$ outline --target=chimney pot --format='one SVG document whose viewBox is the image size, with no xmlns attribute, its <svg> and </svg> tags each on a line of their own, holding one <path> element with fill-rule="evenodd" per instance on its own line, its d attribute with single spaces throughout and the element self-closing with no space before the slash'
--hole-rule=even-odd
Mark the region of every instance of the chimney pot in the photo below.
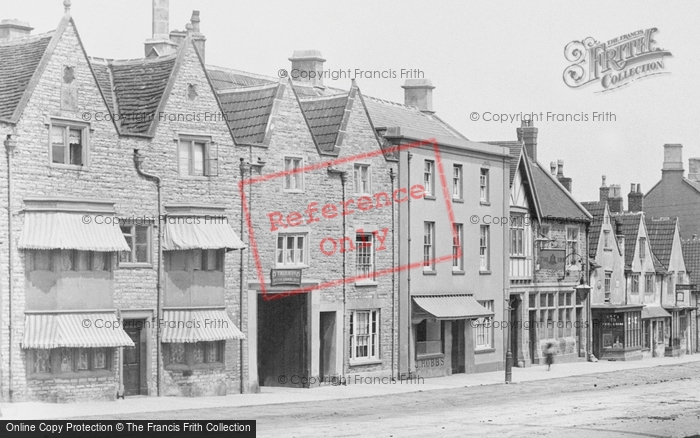
<svg viewBox="0 0 700 438">
<path fill-rule="evenodd" d="M 608 202 L 610 209 L 611 213 L 619 213 L 623 212 L 623 198 L 621 194 L 621 189 L 620 185 L 616 184 L 612 184 L 609 188 L 609 193 Z"/>
<path fill-rule="evenodd" d="M 637 193 L 641 193 L 640 194 L 642 193 L 641 189 L 641 185 L 639 182 L 636 187 L 637 189 Z"/>
<path fill-rule="evenodd" d="M 610 196 L 610 188 L 606 186 L 606 177 L 604 174 L 602 177 L 602 184 L 600 188 L 599 189 L 599 202 L 606 202 Z"/>
<path fill-rule="evenodd" d="M 559 176 L 563 177 L 563 169 L 564 161 L 560 159 L 557 162 L 557 176 Z"/>
<path fill-rule="evenodd" d="M 293 53 L 292 57 L 288 58 L 292 63 L 290 76 L 296 81 L 307 82 L 314 86 L 323 87 L 323 78 L 321 73 L 323 69 L 323 65 L 326 60 L 322 56 L 320 51 L 316 50 L 298 50 Z"/>
<path fill-rule="evenodd" d="M 0 22 L 0 40 L 9 40 L 9 39 L 25 37 L 30 35 L 33 29 L 28 23 L 13 19 L 5 19 Z"/>
<path fill-rule="evenodd" d="M 200 22 L 199 11 L 195 10 L 192 13 L 191 19 L 190 21 L 192 25 L 192 30 L 197 33 L 201 32 L 200 31 Z"/>
<path fill-rule="evenodd" d="M 404 105 L 417 107 L 421 111 L 429 113 L 433 113 L 432 96 L 432 90 L 435 88 L 432 84 L 431 80 L 427 79 L 407 79 L 402 88 L 404 88 Z"/>
<path fill-rule="evenodd" d="M 629 212 L 639 212 L 643 211 L 643 195 L 641 192 L 641 184 L 637 184 L 631 183 L 631 190 L 628 196 L 628 208 Z"/>
</svg>

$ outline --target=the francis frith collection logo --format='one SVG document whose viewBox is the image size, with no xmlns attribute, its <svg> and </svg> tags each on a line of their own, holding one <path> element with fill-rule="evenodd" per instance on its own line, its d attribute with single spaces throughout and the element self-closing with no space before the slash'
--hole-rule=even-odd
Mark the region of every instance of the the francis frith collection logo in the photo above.
<svg viewBox="0 0 700 438">
<path fill-rule="evenodd" d="M 565 48 L 565 57 L 571 64 L 565 69 L 563 77 L 565 84 L 572 88 L 578 88 L 594 83 L 599 82 L 602 88 L 599 92 L 605 92 L 615 90 L 625 86 L 638 79 L 661 74 L 668 74 L 664 58 L 672 56 L 671 52 L 657 46 L 654 36 L 658 29 L 653 27 L 626 34 L 602 43 L 591 37 L 586 38 L 581 41 L 572 41 Z"/>
</svg>

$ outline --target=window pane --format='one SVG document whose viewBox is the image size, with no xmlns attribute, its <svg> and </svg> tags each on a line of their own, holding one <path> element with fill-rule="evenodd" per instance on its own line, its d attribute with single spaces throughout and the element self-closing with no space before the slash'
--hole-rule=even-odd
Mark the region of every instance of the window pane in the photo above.
<svg viewBox="0 0 700 438">
<path fill-rule="evenodd" d="M 104 252 L 92 252 L 92 263 L 91 270 L 96 271 L 103 271 L 108 270 L 106 260 L 109 254 Z"/>
<path fill-rule="evenodd" d="M 170 343 L 170 364 L 185 364 L 185 343 Z"/>
<path fill-rule="evenodd" d="M 281 264 L 284 263 L 283 253 L 284 245 L 284 237 L 280 236 L 278 236 L 277 243 L 277 263 Z"/>
<path fill-rule="evenodd" d="M 190 175 L 190 147 L 191 143 L 188 141 L 180 141 L 179 146 L 179 166 L 181 175 Z"/>
<path fill-rule="evenodd" d="M 59 356 L 60 372 L 72 372 L 72 353 L 71 349 L 65 348 L 59 348 Z"/>
<path fill-rule="evenodd" d="M 211 363 L 216 362 L 220 362 L 220 342 L 212 342 L 208 343 L 208 349 L 207 362 Z"/>
<path fill-rule="evenodd" d="M 297 236 L 296 241 L 297 241 L 296 250 L 295 261 L 296 263 L 301 264 L 305 262 L 304 257 L 304 236 Z"/>
<path fill-rule="evenodd" d="M 144 226 L 135 226 L 135 240 L 136 244 L 135 251 L 135 261 L 141 263 L 149 263 L 148 250 L 148 227 Z"/>
<path fill-rule="evenodd" d="M 77 366 L 78 370 L 88 370 L 89 368 L 89 351 L 85 348 L 79 348 L 78 351 L 78 355 Z"/>
<path fill-rule="evenodd" d="M 107 354 L 105 348 L 97 348 L 93 350 L 93 369 L 105 369 L 107 366 Z"/>
<path fill-rule="evenodd" d="M 286 254 L 285 259 L 287 264 L 294 264 L 294 251 L 293 253 L 295 237 L 293 236 L 288 236 L 286 240 L 286 245 L 285 252 Z"/>
<path fill-rule="evenodd" d="M 51 350 L 45 349 L 40 349 L 38 350 L 34 350 L 35 355 L 34 358 L 34 373 L 51 373 L 51 356 L 50 354 Z"/>
<path fill-rule="evenodd" d="M 205 143 L 199 143 L 195 142 L 193 145 L 193 175 L 200 176 L 204 175 L 204 167 L 205 147 Z"/>
<path fill-rule="evenodd" d="M 77 165 L 83 165 L 82 150 L 82 130 L 70 129 L 69 134 L 70 156 L 70 164 Z"/>
<path fill-rule="evenodd" d="M 200 249 L 194 249 L 192 253 L 192 258 L 193 270 L 201 270 L 203 266 L 202 261 L 202 250 Z"/>
<path fill-rule="evenodd" d="M 204 363 L 204 352 L 205 348 L 203 342 L 196 342 L 195 344 L 194 342 L 193 359 L 194 363 L 197 364 Z"/>
<path fill-rule="evenodd" d="M 64 137 L 65 133 L 65 127 L 55 127 L 55 126 L 51 128 L 52 161 L 54 163 L 58 163 L 65 164 L 65 141 Z"/>
<path fill-rule="evenodd" d="M 33 270 L 43 270 L 47 271 L 51 270 L 51 252 L 47 250 L 36 250 L 32 251 L 33 257 Z"/>
</svg>

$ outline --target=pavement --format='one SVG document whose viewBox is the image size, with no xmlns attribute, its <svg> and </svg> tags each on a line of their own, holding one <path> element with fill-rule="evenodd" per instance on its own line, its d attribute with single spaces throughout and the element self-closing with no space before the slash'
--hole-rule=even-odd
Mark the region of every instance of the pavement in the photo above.
<svg viewBox="0 0 700 438">
<path fill-rule="evenodd" d="M 504 371 L 475 374 L 457 374 L 450 376 L 397 382 L 365 382 L 349 380 L 345 386 L 326 385 L 307 389 L 275 387 L 262 387 L 259 394 L 235 394 L 224 396 L 200 397 L 153 397 L 143 396 L 114 401 L 96 401 L 60 404 L 36 402 L 2 403 L 0 409 L 3 420 L 27 420 L 66 419 L 84 416 L 117 415 L 127 415 L 131 413 L 158 412 L 180 410 L 273 405 L 288 403 L 301 403 L 348 399 L 425 391 L 434 391 L 456 388 L 504 384 Z M 513 368 L 512 377 L 513 383 L 545 380 L 600 373 L 700 362 L 700 354 L 677 357 L 653 358 L 628 362 L 617 362 L 607 361 L 591 362 L 555 363 L 549 372 L 544 365 L 524 368 Z"/>
</svg>

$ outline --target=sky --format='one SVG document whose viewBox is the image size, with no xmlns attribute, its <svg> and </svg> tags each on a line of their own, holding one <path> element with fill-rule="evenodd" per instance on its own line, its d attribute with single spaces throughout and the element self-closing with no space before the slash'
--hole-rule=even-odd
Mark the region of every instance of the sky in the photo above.
<svg viewBox="0 0 700 438">
<path fill-rule="evenodd" d="M 545 1 L 445 1 L 429 2 L 413 0 L 375 2 L 363 0 L 336 2 L 309 0 L 288 1 L 170 0 L 170 29 L 183 30 L 193 10 L 200 10 L 201 30 L 206 36 L 206 63 L 277 77 L 279 69 L 290 69 L 289 58 L 295 50 L 318 49 L 326 59 L 324 70 L 380 71 L 391 77 L 357 77 L 357 83 L 364 94 L 403 103 L 401 70 L 417 69 L 434 84 L 433 107 L 438 115 L 473 141 L 515 140 L 519 121 L 491 122 L 489 114 L 543 113 L 545 120 L 534 121 L 539 130 L 538 160 L 548 168 L 549 162 L 564 159 L 564 175 L 573 178 L 573 195 L 580 201 L 597 200 L 602 175 L 606 175 L 608 184 L 620 184 L 626 197 L 631 183 L 639 183 L 645 193 L 661 178 L 664 143 L 682 143 L 685 172 L 689 157 L 700 156 L 699 85 L 700 60 L 695 45 L 700 39 L 700 28 L 694 19 L 700 15 L 700 1 L 597 1 L 575 2 Z M 673 54 L 664 58 L 664 74 L 632 82 L 629 86 L 603 93 L 600 83 L 570 89 L 563 81 L 564 70 L 571 64 L 564 55 L 567 44 L 590 37 L 603 42 L 647 28 L 657 28 L 654 45 Z M 151 36 L 151 0 L 72 0 L 71 12 L 89 56 L 119 59 L 143 57 L 143 42 Z M 30 23 L 38 34 L 55 28 L 63 15 L 63 0 L 0 0 L 0 19 L 13 18 Z M 588 116 L 588 121 L 546 120 L 547 113 Z M 326 86 L 349 88 L 350 79 L 323 79 Z M 593 112 L 615 114 L 609 121 L 592 121 Z"/>
</svg>

